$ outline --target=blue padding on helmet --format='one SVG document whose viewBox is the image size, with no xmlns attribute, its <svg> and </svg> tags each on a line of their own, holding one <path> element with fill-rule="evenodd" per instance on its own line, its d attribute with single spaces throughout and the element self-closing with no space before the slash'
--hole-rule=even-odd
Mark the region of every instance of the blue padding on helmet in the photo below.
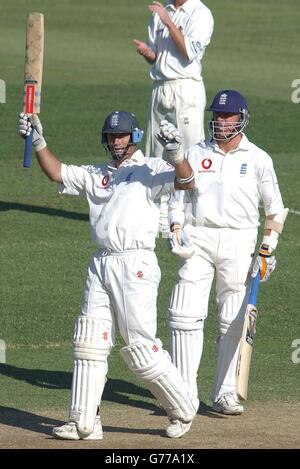
<svg viewBox="0 0 300 469">
<path fill-rule="evenodd" d="M 141 142 L 143 135 L 143 130 L 139 129 L 134 129 L 132 133 L 132 143 L 136 144 Z"/>
</svg>

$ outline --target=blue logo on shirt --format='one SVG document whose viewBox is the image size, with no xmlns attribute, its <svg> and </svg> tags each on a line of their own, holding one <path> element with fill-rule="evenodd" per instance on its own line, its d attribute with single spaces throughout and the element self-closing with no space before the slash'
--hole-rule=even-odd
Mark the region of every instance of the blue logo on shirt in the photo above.
<svg viewBox="0 0 300 469">
<path fill-rule="evenodd" d="M 131 172 L 126 176 L 125 181 L 126 182 L 130 182 L 131 178 L 133 174 L 133 172 Z"/>
<path fill-rule="evenodd" d="M 245 163 L 244 162 L 241 166 L 240 170 L 240 174 L 243 175 L 245 175 L 247 171 L 247 164 Z"/>
<path fill-rule="evenodd" d="M 202 51 L 202 47 L 201 42 L 197 41 L 192 41 L 192 45 L 194 50 L 197 55 L 201 53 Z"/>
</svg>

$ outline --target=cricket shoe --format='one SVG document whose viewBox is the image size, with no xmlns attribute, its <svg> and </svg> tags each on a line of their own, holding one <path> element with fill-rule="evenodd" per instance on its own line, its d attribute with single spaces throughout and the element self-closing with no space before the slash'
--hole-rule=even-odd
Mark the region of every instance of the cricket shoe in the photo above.
<svg viewBox="0 0 300 469">
<path fill-rule="evenodd" d="M 103 440 L 103 434 L 101 422 L 100 418 L 96 416 L 93 432 L 86 436 L 82 436 L 78 430 L 75 422 L 68 422 L 61 426 L 53 428 L 52 433 L 53 436 L 58 439 L 73 440 Z"/>
<path fill-rule="evenodd" d="M 184 434 L 188 432 L 192 424 L 192 422 L 184 422 L 180 420 L 176 419 L 174 420 L 170 420 L 170 424 L 167 428 L 166 431 L 166 435 L 170 438 L 179 438 L 183 436 Z"/>
<path fill-rule="evenodd" d="M 226 393 L 228 394 L 224 394 L 215 402 L 213 402 L 213 409 L 215 412 L 222 413 L 226 415 L 239 415 L 243 413 L 244 409 L 244 407 L 243 407 L 235 396 L 235 395 L 231 393 Z"/>
</svg>

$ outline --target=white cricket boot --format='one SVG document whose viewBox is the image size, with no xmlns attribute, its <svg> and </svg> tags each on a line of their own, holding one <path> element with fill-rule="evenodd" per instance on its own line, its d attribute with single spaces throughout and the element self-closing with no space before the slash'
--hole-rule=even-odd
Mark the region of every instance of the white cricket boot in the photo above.
<svg viewBox="0 0 300 469">
<path fill-rule="evenodd" d="M 61 426 L 53 428 L 52 433 L 53 436 L 58 439 L 73 440 L 103 440 L 103 433 L 102 428 L 101 421 L 98 415 L 95 420 L 94 428 L 92 433 L 87 436 L 82 436 L 78 431 L 76 423 L 71 421 Z"/>
<path fill-rule="evenodd" d="M 235 395 L 231 393 L 221 395 L 218 400 L 215 402 L 213 402 L 213 409 L 215 412 L 222 413 L 228 415 L 239 415 L 243 413 L 244 409 L 243 405 L 241 405 L 239 401 L 235 396 Z"/>
<path fill-rule="evenodd" d="M 184 434 L 188 432 L 192 424 L 192 422 L 185 422 L 175 419 L 177 420 L 170 420 L 170 424 L 167 428 L 166 431 L 166 435 L 170 438 L 179 438 L 183 436 Z"/>
</svg>

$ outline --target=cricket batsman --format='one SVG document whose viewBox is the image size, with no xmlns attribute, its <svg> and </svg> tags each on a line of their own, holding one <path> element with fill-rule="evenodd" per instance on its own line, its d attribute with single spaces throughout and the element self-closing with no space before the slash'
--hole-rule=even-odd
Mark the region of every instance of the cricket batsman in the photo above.
<svg viewBox="0 0 300 469">
<path fill-rule="evenodd" d="M 44 138 L 42 125 L 35 114 L 32 119 L 21 113 L 19 124 L 19 132 L 22 138 L 33 132 L 33 145 L 42 171 L 53 181 L 59 184 L 59 193 L 86 197 L 89 205 L 89 216 L 93 240 L 97 246 L 97 251 L 90 261 L 81 312 L 75 323 L 73 346 L 74 367 L 68 423 L 53 429 L 53 435 L 57 438 L 72 440 L 84 439 L 99 440 L 103 438 L 99 409 L 108 367 L 107 360 L 114 343 L 115 328 L 118 327 L 126 345 L 121 349 L 121 355 L 131 371 L 144 383 L 165 409 L 170 422 L 165 433 L 171 438 L 179 438 L 189 430 L 197 409 L 189 395 L 189 389 L 156 335 L 157 324 L 156 311 L 157 292 L 160 279 L 160 271 L 154 250 L 159 222 L 159 210 L 157 202 L 161 195 L 180 189 L 192 189 L 194 185 L 194 174 L 181 149 L 181 135 L 173 125 L 165 122 L 161 126 L 159 138 L 165 146 L 170 164 L 160 158 L 146 158 L 137 147 L 141 140 L 143 133 L 135 116 L 131 112 L 115 111 L 106 117 L 101 133 L 101 141 L 110 159 L 107 163 L 82 166 L 63 164 L 49 149 Z"/>
<path fill-rule="evenodd" d="M 235 90 L 222 90 L 216 94 L 209 109 L 213 113 L 209 128 L 212 138 L 192 146 L 185 154 L 195 173 L 195 188 L 185 193 L 178 191 L 170 204 L 169 219 L 172 233 L 170 239 L 172 251 L 182 257 L 178 281 L 173 290 L 169 310 L 170 351 L 173 363 L 178 367 L 194 398 L 198 398 L 197 375 L 202 353 L 204 323 L 207 316 L 210 292 L 214 276 L 216 280 L 216 297 L 219 331 L 217 342 L 217 368 L 211 397 L 214 411 L 226 414 L 240 414 L 244 411 L 236 395 L 236 372 L 239 347 L 245 310 L 248 298 L 249 271 L 254 278 L 259 270 L 261 281 L 266 281 L 275 269 L 276 261 L 274 254 L 288 211 L 284 207 L 271 157 L 264 151 L 248 140 L 244 132 L 249 120 L 248 104 L 243 96 Z M 265 215 L 263 239 L 259 246 L 258 255 L 254 258 L 258 227 L 260 223 L 259 204 L 263 206 Z"/>
</svg>

